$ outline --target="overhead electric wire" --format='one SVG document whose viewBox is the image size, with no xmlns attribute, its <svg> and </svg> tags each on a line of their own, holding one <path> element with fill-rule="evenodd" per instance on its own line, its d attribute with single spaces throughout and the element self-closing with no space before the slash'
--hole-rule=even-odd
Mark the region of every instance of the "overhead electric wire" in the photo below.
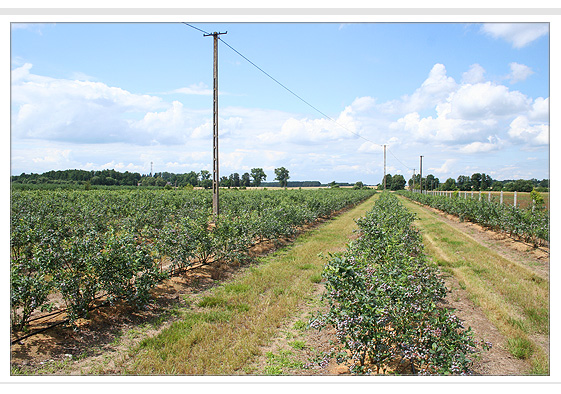
<svg viewBox="0 0 561 394">
<path fill-rule="evenodd" d="M 307 105 L 312 108 L 316 111 L 342 128 L 372 144 L 380 146 L 384 146 L 384 144 L 376 143 L 361 135 L 353 131 L 342 125 L 320 110 L 301 97 L 283 84 L 269 74 L 237 50 L 227 43 L 224 39 L 219 37 L 219 38 L 223 43 L 240 56 L 260 71 L 282 87 L 303 102 Z M 207 35 L 211 34 L 203 30 L 185 22 L 182 23 L 197 30 Z M 394 158 L 406 168 L 410 170 L 414 169 L 406 165 L 400 160 L 388 149 Z"/>
</svg>

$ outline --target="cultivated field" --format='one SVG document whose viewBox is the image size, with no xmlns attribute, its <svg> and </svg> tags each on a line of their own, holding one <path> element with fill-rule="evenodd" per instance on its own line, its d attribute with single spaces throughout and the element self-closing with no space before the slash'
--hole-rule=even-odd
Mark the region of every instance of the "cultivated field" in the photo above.
<svg viewBox="0 0 561 394">
<path fill-rule="evenodd" d="M 420 206 L 387 193 L 348 189 L 318 190 L 225 190 L 220 220 L 212 221 L 210 193 L 203 191 L 129 191 L 19 192 L 12 194 L 12 374 L 60 374 L 257 375 L 270 374 L 311 375 L 340 374 L 548 374 L 548 330 L 548 255 L 533 258 L 531 244 L 517 254 L 524 255 L 525 264 L 472 240 L 460 231 L 438 222 Z M 29 337 L 37 328 L 49 326 L 49 320 L 64 324 Z M 460 311 L 452 312 L 446 305 L 460 305 Z M 283 349 L 274 347 L 285 334 Z M 485 368 L 476 360 L 484 358 Z"/>
</svg>

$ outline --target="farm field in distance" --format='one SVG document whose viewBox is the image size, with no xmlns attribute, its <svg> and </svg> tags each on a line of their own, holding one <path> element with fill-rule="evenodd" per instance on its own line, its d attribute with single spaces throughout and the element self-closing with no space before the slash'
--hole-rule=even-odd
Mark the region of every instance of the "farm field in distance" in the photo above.
<svg viewBox="0 0 561 394">
<path fill-rule="evenodd" d="M 371 190 L 342 189 L 229 191 L 224 193 L 224 218 L 209 227 L 210 201 L 208 192 L 150 191 L 144 194 L 98 191 L 55 192 L 40 205 L 34 200 L 48 195 L 37 191 L 14 193 L 12 204 L 17 208 L 12 217 L 12 265 L 19 264 L 34 282 L 21 282 L 29 291 L 20 293 L 21 303 L 13 312 L 13 319 L 23 319 L 25 302 L 32 303 L 28 293 L 39 294 L 41 277 L 52 280 L 43 305 L 54 301 L 66 307 L 70 322 L 92 337 L 98 337 L 96 354 L 88 354 L 83 341 L 69 340 L 71 350 L 60 348 L 62 357 L 44 360 L 39 357 L 41 344 L 35 339 L 25 339 L 13 345 L 12 350 L 21 364 L 12 365 L 12 374 L 67 374 L 273 374 L 316 375 L 350 373 L 345 367 L 305 342 L 315 330 L 307 326 L 310 316 L 302 317 L 296 335 L 302 338 L 299 347 L 292 336 L 292 348 L 283 356 L 308 359 L 276 368 L 270 368 L 276 350 L 269 350 L 269 361 L 258 362 L 275 336 L 289 329 L 288 325 L 305 303 L 321 308 L 320 294 L 325 285 L 320 276 L 330 244 L 342 246 L 359 235 L 353 233 L 353 221 L 365 214 L 380 197 Z M 547 293 L 549 288 L 548 255 L 533 259 L 538 271 L 523 267 L 511 277 L 507 290 L 494 287 L 478 288 L 469 280 L 490 282 L 496 268 L 512 263 L 495 263 L 482 267 L 448 258 L 460 254 L 463 261 L 471 261 L 489 252 L 490 244 L 477 252 L 459 234 L 444 241 L 437 231 L 447 231 L 430 222 L 417 204 L 404 203 L 408 210 L 416 212 L 427 252 L 445 274 L 455 278 L 474 304 L 500 333 L 501 344 L 483 355 L 491 367 L 475 369 L 481 374 L 499 373 L 490 359 L 515 355 L 512 368 L 500 372 L 508 374 L 548 374 L 549 315 Z M 267 333 L 247 349 L 240 345 L 251 331 L 243 331 L 237 342 L 244 357 L 224 360 L 217 355 L 205 362 L 205 334 L 210 338 L 223 330 L 238 329 L 238 324 L 253 313 L 254 307 L 262 311 L 261 331 Z M 302 293 L 279 315 L 267 322 L 269 307 L 257 306 L 255 301 L 266 294 L 276 300 L 287 298 L 290 291 L 277 286 L 277 274 L 287 279 L 294 275 L 305 278 Z M 191 359 L 183 359 L 175 365 L 162 349 L 184 340 L 200 342 Z M 77 276 L 83 280 L 74 284 L 73 291 L 53 296 L 55 279 L 65 283 Z M 119 348 L 121 360 L 104 367 L 99 361 L 108 350 Z M 164 279 L 175 295 L 155 302 L 150 296 L 163 293 L 157 286 Z M 488 307 L 487 300 L 510 291 L 504 313 L 499 306 Z M 57 340 L 77 338 L 70 327 L 54 329 Z M 194 278 L 205 285 L 197 290 L 182 293 L 178 289 Z M 41 228 L 42 212 L 52 212 L 55 207 L 63 213 Z M 251 280 L 257 279 L 265 289 L 278 289 L 250 296 Z M 329 227 L 341 221 L 347 220 L 344 228 L 331 233 L 329 241 L 320 241 Z M 532 304 L 522 304 L 514 300 L 520 292 L 538 295 Z M 81 315 L 85 310 L 101 305 L 97 297 L 103 293 L 114 304 Z M 248 251 L 273 250 L 287 245 L 264 260 Z M 119 274 L 111 276 L 102 273 L 116 261 L 120 262 Z M 319 241 L 309 255 L 291 255 Z M 192 363 L 197 368 L 189 370 L 176 369 L 180 363 Z M 40 305 L 26 318 L 29 323 L 40 313 Z M 134 272 L 127 268 L 127 256 L 134 256 Z M 63 262 L 68 272 L 55 271 L 56 262 Z M 528 311 L 526 315 L 509 314 L 512 309 Z M 148 276 L 143 283 L 135 280 L 139 273 Z M 527 262 L 532 260 L 531 252 L 521 253 Z M 133 365 L 127 357 L 132 352 L 137 360 Z M 13 339 L 26 332 L 15 329 Z M 203 275 L 188 277 L 191 269 Z M 37 267 L 45 261 L 49 271 Z M 39 358 L 26 360 L 26 352 Z M 92 328 L 103 327 L 105 335 Z M 48 341 L 49 335 L 48 331 L 40 335 Z M 34 352 L 25 344 L 34 342 Z M 25 240 L 36 240 L 31 248 Z M 474 327 L 475 331 L 484 335 L 486 331 Z M 191 239 L 179 245 L 177 239 Z M 225 349 L 233 344 L 220 342 Z M 197 231 L 197 238 L 187 237 Z M 456 249 L 447 251 L 446 244 Z"/>
</svg>

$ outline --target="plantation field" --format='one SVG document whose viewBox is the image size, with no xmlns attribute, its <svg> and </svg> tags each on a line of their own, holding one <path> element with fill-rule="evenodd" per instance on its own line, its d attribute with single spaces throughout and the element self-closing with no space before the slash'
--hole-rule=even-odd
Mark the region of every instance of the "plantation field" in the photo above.
<svg viewBox="0 0 561 394">
<path fill-rule="evenodd" d="M 119 299 L 137 307 L 142 307 L 150 301 L 150 290 L 163 280 L 195 265 L 240 263 L 248 259 L 250 247 L 264 241 L 273 242 L 292 235 L 300 228 L 360 202 L 373 194 L 373 190 L 320 190 L 241 191 L 235 190 L 221 192 L 221 215 L 217 218 L 212 218 L 212 194 L 208 191 L 154 190 L 127 190 L 113 191 L 101 190 L 11 191 L 11 319 L 13 330 L 23 330 L 34 313 L 64 307 L 70 324 L 85 316 L 98 298 L 104 297 L 111 303 Z M 53 305 L 51 294 L 60 294 L 64 305 Z"/>
<path fill-rule="evenodd" d="M 459 288 L 467 293 L 475 305 L 484 313 L 486 317 L 504 336 L 503 342 L 498 345 L 504 348 L 516 359 L 528 363 L 527 374 L 547 374 L 549 370 L 549 254 L 547 250 L 536 249 L 530 244 L 521 245 L 499 233 L 488 233 L 468 223 L 461 223 L 447 219 L 440 213 L 415 204 L 402 198 L 403 204 L 418 217 L 416 224 L 421 230 L 427 254 L 437 263 L 441 270 L 456 282 Z"/>
<path fill-rule="evenodd" d="M 52 263 L 42 273 L 37 263 L 60 258 L 85 280 L 73 288 L 85 290 L 92 282 L 99 293 L 113 298 L 114 306 L 90 312 L 91 322 L 76 314 L 75 330 L 61 328 L 16 343 L 11 347 L 17 360 L 24 360 L 27 353 L 38 357 L 26 365 L 13 366 L 13 374 L 270 375 L 385 374 L 465 374 L 502 375 L 547 374 L 549 333 L 548 259 L 534 258 L 532 244 L 515 256 L 505 254 L 495 241 L 477 241 L 461 227 L 473 225 L 465 222 L 453 226 L 434 211 L 393 195 L 347 189 L 225 191 L 223 218 L 212 223 L 209 194 L 202 191 L 128 196 L 133 199 L 102 193 L 67 195 L 63 199 L 51 197 L 51 208 L 65 212 L 50 223 L 60 240 L 47 230 L 45 239 L 39 237 L 39 218 L 29 214 L 37 209 L 32 196 L 18 206 L 28 219 L 37 223 L 11 234 L 22 246 L 27 239 L 41 239 L 34 247 L 13 250 L 12 265 L 20 264 L 34 281 L 24 281 L 13 321 L 21 321 L 24 302 L 31 303 L 41 273 L 53 287 L 72 277 L 54 269 Z M 311 224 L 319 223 L 273 254 L 256 259 L 247 252 L 261 244 L 280 245 Z M 118 282 L 115 276 L 103 274 L 107 261 L 122 262 L 119 273 L 132 273 L 130 281 Z M 161 303 L 147 298 L 144 309 L 135 307 L 145 294 L 170 294 Z M 77 236 L 84 235 L 102 249 L 93 254 Z M 138 273 L 154 281 L 150 288 L 135 287 Z M 60 296 L 59 300 L 72 312 L 72 302 Z M 199 224 L 194 206 L 204 207 Z M 49 351 L 41 352 L 41 339 L 48 343 Z M 354 207 L 331 219 L 327 219 L 347 207 Z M 202 260 L 210 270 L 196 268 Z M 56 360 L 40 366 L 47 356 Z M 87 216 L 84 206 L 96 213 Z M 81 264 L 70 265 L 71 256 Z"/>
</svg>

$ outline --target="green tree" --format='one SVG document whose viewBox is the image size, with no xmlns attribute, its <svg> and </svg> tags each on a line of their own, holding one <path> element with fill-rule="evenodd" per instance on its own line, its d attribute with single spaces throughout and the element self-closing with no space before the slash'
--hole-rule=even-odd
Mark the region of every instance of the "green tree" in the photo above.
<svg viewBox="0 0 561 394">
<path fill-rule="evenodd" d="M 454 179 L 452 178 L 448 178 L 440 187 L 441 190 L 447 191 L 451 191 L 456 189 L 456 183 Z"/>
<path fill-rule="evenodd" d="M 228 177 L 226 176 L 222 176 L 220 179 L 220 186 L 222 187 L 226 187 L 230 188 L 230 181 Z"/>
<path fill-rule="evenodd" d="M 392 176 L 391 174 L 387 174 L 386 173 L 385 178 L 382 179 L 381 185 L 381 189 L 385 188 L 384 187 L 384 179 L 385 181 L 385 185 L 387 190 L 391 189 L 392 180 Z"/>
<path fill-rule="evenodd" d="M 461 175 L 457 178 L 457 187 L 462 191 L 466 191 L 471 190 L 471 178 L 467 176 Z"/>
<path fill-rule="evenodd" d="M 478 173 L 474 173 L 471 177 L 471 185 L 473 190 L 476 191 L 480 190 L 482 181 L 483 179 L 482 174 Z"/>
<path fill-rule="evenodd" d="M 244 173 L 241 178 L 241 186 L 245 187 L 249 187 L 251 185 L 250 174 L 248 173 Z"/>
<path fill-rule="evenodd" d="M 290 179 L 289 173 L 289 169 L 288 171 L 285 167 L 282 167 L 274 169 L 276 176 L 275 180 L 279 181 L 281 187 L 286 187 L 289 177 Z"/>
<path fill-rule="evenodd" d="M 391 187 L 390 185 L 391 190 L 401 190 L 405 189 L 406 181 L 403 175 L 399 174 L 393 176 L 391 182 Z M 388 185 L 386 185 L 387 190 L 388 189 Z"/>
<path fill-rule="evenodd" d="M 252 168 L 250 172 L 253 179 L 253 186 L 259 187 L 262 182 L 262 181 L 266 180 L 267 176 L 263 170 L 262 168 Z"/>
</svg>

